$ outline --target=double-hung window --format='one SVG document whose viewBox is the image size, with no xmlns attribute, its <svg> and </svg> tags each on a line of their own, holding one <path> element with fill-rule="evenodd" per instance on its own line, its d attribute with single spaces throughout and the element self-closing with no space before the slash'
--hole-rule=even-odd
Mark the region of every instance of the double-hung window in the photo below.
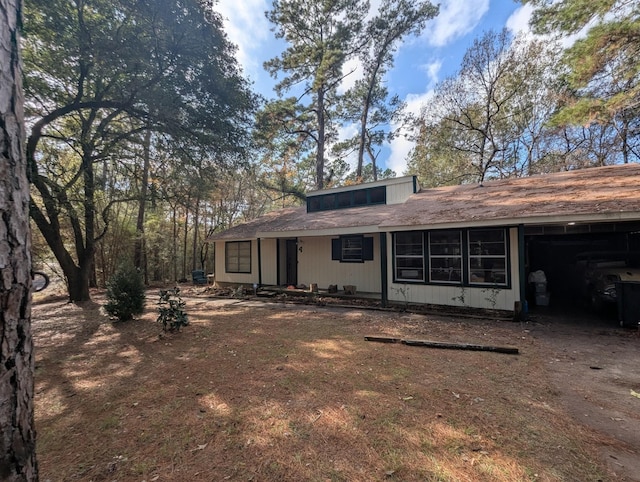
<svg viewBox="0 0 640 482">
<path fill-rule="evenodd" d="M 225 265 L 227 273 L 251 273 L 251 241 L 232 241 L 225 244 Z"/>
<path fill-rule="evenodd" d="M 462 283 L 462 241 L 461 237 L 462 233 L 460 230 L 429 231 L 429 281 L 436 282 L 458 284 Z"/>
<path fill-rule="evenodd" d="M 373 260 L 373 238 L 360 235 L 346 235 L 339 238 L 332 239 L 332 260 L 336 260 L 342 262 L 361 262 Z"/>
<path fill-rule="evenodd" d="M 395 242 L 394 250 L 395 254 L 395 277 L 397 281 L 424 281 L 424 236 L 422 232 L 400 232 L 395 234 L 394 238 Z"/>
<path fill-rule="evenodd" d="M 507 245 L 504 229 L 479 229 L 477 230 L 469 230 L 468 235 L 468 256 L 470 283 L 477 284 L 507 285 Z"/>
<path fill-rule="evenodd" d="M 394 233 L 394 282 L 423 282 L 437 284 L 509 286 L 508 265 L 508 230 L 501 228 L 487 228 L 485 229 L 461 229 L 403 232 Z"/>
</svg>

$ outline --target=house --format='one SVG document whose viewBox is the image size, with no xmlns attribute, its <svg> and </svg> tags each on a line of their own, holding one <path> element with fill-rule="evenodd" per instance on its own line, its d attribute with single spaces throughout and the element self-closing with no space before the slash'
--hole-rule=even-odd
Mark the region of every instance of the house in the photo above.
<svg viewBox="0 0 640 482">
<path fill-rule="evenodd" d="M 431 189 L 420 189 L 415 177 L 404 177 L 313 192 L 308 195 L 306 206 L 279 210 L 212 236 L 208 240 L 215 245 L 216 282 L 221 284 L 294 285 L 315 283 L 322 289 L 332 285 L 356 285 L 357 291 L 375 294 L 383 302 L 418 303 L 512 310 L 517 302 L 532 298 L 526 282 L 531 271 L 545 271 L 552 299 L 558 302 L 574 302 L 580 293 L 580 280 L 576 265 L 577 254 L 599 250 L 616 251 L 640 251 L 640 164 L 629 164 Z"/>
</svg>

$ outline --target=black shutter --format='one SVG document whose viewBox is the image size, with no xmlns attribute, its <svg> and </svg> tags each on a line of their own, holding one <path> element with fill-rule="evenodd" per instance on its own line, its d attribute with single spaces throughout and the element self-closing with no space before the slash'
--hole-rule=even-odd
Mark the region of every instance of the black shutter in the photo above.
<svg viewBox="0 0 640 482">
<path fill-rule="evenodd" d="M 341 260 L 342 248 L 342 243 L 340 238 L 336 238 L 331 240 L 332 252 L 332 260 L 336 260 L 340 261 Z"/>
<path fill-rule="evenodd" d="M 364 237 L 363 240 L 363 261 L 372 260 L 374 259 L 373 246 L 373 237 Z"/>
</svg>

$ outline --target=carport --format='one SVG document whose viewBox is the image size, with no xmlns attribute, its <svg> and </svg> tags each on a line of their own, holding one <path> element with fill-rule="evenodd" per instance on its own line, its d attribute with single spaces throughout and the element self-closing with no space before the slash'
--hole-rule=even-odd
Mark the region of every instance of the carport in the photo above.
<svg viewBox="0 0 640 482">
<path fill-rule="evenodd" d="M 634 267 L 640 267 L 638 256 L 640 252 L 640 221 L 622 221 L 618 222 L 586 223 L 574 222 L 552 225 L 531 225 L 525 227 L 525 262 L 527 273 L 538 270 L 544 271 L 547 279 L 547 288 L 550 294 L 550 305 L 555 308 L 575 308 L 587 305 L 586 281 L 584 269 L 579 262 L 589 256 L 594 256 L 598 253 L 602 253 L 602 257 L 616 258 L 623 255 L 630 259 Z M 527 295 L 531 308 L 535 307 L 535 294 L 528 285 Z"/>
</svg>

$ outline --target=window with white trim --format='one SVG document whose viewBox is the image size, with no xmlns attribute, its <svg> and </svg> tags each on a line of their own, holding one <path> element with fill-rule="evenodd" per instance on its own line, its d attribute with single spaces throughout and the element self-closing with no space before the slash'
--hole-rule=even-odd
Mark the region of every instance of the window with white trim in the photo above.
<svg viewBox="0 0 640 482">
<path fill-rule="evenodd" d="M 339 238 L 332 239 L 332 260 L 336 260 L 342 262 L 363 262 L 373 260 L 373 237 L 366 237 L 362 235 L 346 235 Z"/>
<path fill-rule="evenodd" d="M 467 229 L 401 232 L 393 233 L 394 251 L 394 281 L 472 286 L 476 285 L 509 286 L 508 245 L 508 228 L 487 228 L 485 229 Z"/>
<path fill-rule="evenodd" d="M 505 229 L 479 229 L 477 230 L 469 230 L 468 235 L 468 257 L 469 283 L 474 284 L 507 285 L 507 247 Z"/>
<path fill-rule="evenodd" d="M 462 242 L 460 230 L 444 230 L 442 231 L 433 231 L 429 233 L 429 281 L 447 283 L 458 284 L 462 283 Z"/>
<path fill-rule="evenodd" d="M 395 268 L 395 279 L 398 281 L 424 281 L 424 236 L 422 232 L 400 232 L 395 234 L 394 238 Z"/>
<path fill-rule="evenodd" d="M 251 273 L 251 241 L 231 241 L 225 243 L 225 269 L 227 273 Z"/>
</svg>

